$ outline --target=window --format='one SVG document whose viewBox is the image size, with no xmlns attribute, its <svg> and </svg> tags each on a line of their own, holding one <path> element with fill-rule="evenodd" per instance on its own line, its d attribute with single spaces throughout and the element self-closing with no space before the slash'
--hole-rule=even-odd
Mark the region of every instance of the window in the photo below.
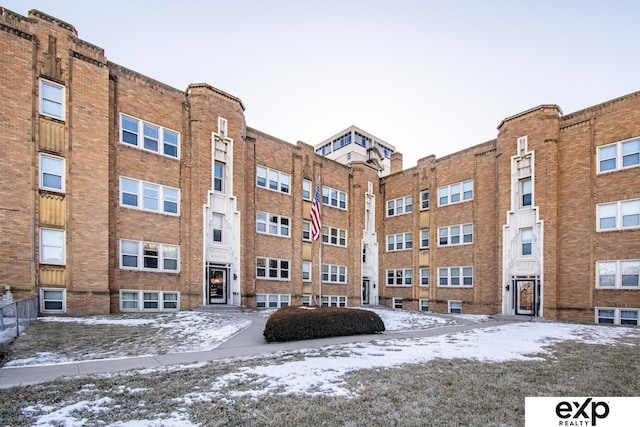
<svg viewBox="0 0 640 427">
<path fill-rule="evenodd" d="M 401 234 L 387 235 L 387 250 L 388 252 L 412 249 L 412 233 L 399 233 Z"/>
<path fill-rule="evenodd" d="M 640 289 L 640 260 L 618 260 L 614 261 L 600 261 L 596 262 L 596 287 L 601 288 L 636 289 Z"/>
<path fill-rule="evenodd" d="M 168 310 L 178 310 L 179 308 L 179 296 L 177 292 L 163 292 L 163 299 L 162 297 L 163 305 L 163 309 Z"/>
<path fill-rule="evenodd" d="M 177 132 L 124 114 L 120 114 L 120 142 L 148 151 L 156 153 L 173 158 L 179 158 L 180 134 Z"/>
<path fill-rule="evenodd" d="M 387 201 L 387 217 L 396 216 L 406 214 L 412 212 L 412 196 L 407 196 L 405 197 Z"/>
<path fill-rule="evenodd" d="M 326 283 L 341 284 L 346 283 L 347 266 L 326 264 L 322 264 L 322 281 Z"/>
<path fill-rule="evenodd" d="M 329 307 L 347 307 L 347 296 L 346 296 L 345 296 L 324 295 L 323 297 L 322 295 L 322 306 Z"/>
<path fill-rule="evenodd" d="M 609 324 L 628 325 L 637 326 L 639 325 L 638 321 L 640 309 L 634 308 L 595 308 L 596 318 L 596 323 L 601 324 Z"/>
<path fill-rule="evenodd" d="M 463 224 L 446 227 L 442 227 L 438 229 L 438 246 L 451 246 L 469 244 L 473 243 L 473 224 Z"/>
<path fill-rule="evenodd" d="M 424 268 L 420 268 L 420 286 L 429 287 L 430 269 L 427 267 L 422 267 Z"/>
<path fill-rule="evenodd" d="M 65 166 L 64 159 L 41 154 L 40 155 L 40 188 L 42 189 L 60 192 L 65 192 L 65 172 L 64 174 Z"/>
<path fill-rule="evenodd" d="M 48 288 L 40 288 L 40 308 L 41 312 L 48 313 L 62 313 L 66 312 L 66 290 L 62 289 Z"/>
<path fill-rule="evenodd" d="M 120 205 L 137 209 L 172 215 L 179 215 L 180 190 L 173 188 L 150 183 L 124 177 L 120 177 Z"/>
<path fill-rule="evenodd" d="M 223 184 L 224 184 L 223 178 L 224 174 L 224 164 L 220 162 L 216 161 L 214 163 L 213 186 L 213 190 L 216 192 L 224 192 L 224 188 Z"/>
<path fill-rule="evenodd" d="M 64 101 L 65 91 L 65 87 L 55 83 L 41 79 L 40 82 L 40 114 L 55 118 L 61 120 L 65 120 L 65 106 Z"/>
<path fill-rule="evenodd" d="M 473 180 L 466 181 L 438 188 L 438 205 L 441 206 L 467 201 L 473 199 Z"/>
<path fill-rule="evenodd" d="M 179 254 L 179 246 L 166 244 L 128 240 L 120 240 L 120 269 L 135 269 L 139 270 L 176 273 L 179 272 L 180 263 Z"/>
<path fill-rule="evenodd" d="M 427 299 L 420 299 L 419 302 L 420 311 L 429 311 L 429 300 Z"/>
<path fill-rule="evenodd" d="M 44 228 L 40 230 L 40 263 L 45 264 L 49 264 L 64 265 L 66 261 L 65 252 L 65 246 L 66 239 L 64 230 L 44 229 Z"/>
<path fill-rule="evenodd" d="M 311 181 L 305 179 L 302 183 L 302 195 L 304 200 L 311 200 L 312 195 L 311 191 L 312 187 L 312 185 Z"/>
<path fill-rule="evenodd" d="M 290 305 L 290 295 L 282 294 L 256 294 L 256 308 L 275 308 L 286 307 Z"/>
<path fill-rule="evenodd" d="M 528 207 L 532 206 L 532 182 L 531 178 L 527 178 L 520 181 L 519 185 L 520 187 L 521 203 L 520 207 L 525 208 L 523 207 Z"/>
<path fill-rule="evenodd" d="M 120 311 L 179 311 L 180 307 L 180 293 L 172 291 L 131 290 L 120 290 Z"/>
<path fill-rule="evenodd" d="M 311 240 L 311 222 L 309 221 L 304 221 L 303 219 L 302 226 L 302 240 L 308 242 L 312 241 Z"/>
<path fill-rule="evenodd" d="M 219 243 L 223 243 L 223 215 L 217 214 L 212 214 L 212 221 L 211 226 L 213 235 L 212 238 L 213 242 Z"/>
<path fill-rule="evenodd" d="M 159 294 L 156 292 L 143 292 L 143 310 L 152 310 L 157 311 L 159 308 Z"/>
<path fill-rule="evenodd" d="M 290 218 L 268 213 L 259 211 L 256 214 L 256 231 L 260 233 L 284 237 L 289 237 L 290 233 Z"/>
<path fill-rule="evenodd" d="M 289 280 L 290 276 L 289 272 L 290 270 L 290 261 L 288 260 L 279 259 L 263 257 L 258 257 L 256 260 L 256 277 L 260 279 L 275 280 Z"/>
<path fill-rule="evenodd" d="M 347 247 L 347 230 L 326 226 L 322 226 L 322 242 L 326 244 Z"/>
<path fill-rule="evenodd" d="M 310 282 L 311 280 L 311 273 L 312 265 L 310 261 L 303 261 L 302 264 L 302 281 L 305 282 Z"/>
<path fill-rule="evenodd" d="M 257 166 L 256 173 L 257 178 L 256 183 L 257 186 L 274 191 L 281 192 L 286 194 L 290 194 L 290 175 L 279 171 L 260 166 Z"/>
<path fill-rule="evenodd" d="M 640 199 L 632 200 L 597 205 L 597 231 L 603 231 L 636 228 L 640 227 Z"/>
<path fill-rule="evenodd" d="M 311 295 L 309 294 L 303 294 L 302 297 L 302 305 L 305 306 L 310 306 L 311 304 Z"/>
<path fill-rule="evenodd" d="M 389 269 L 386 274 L 387 276 L 387 286 L 412 286 L 412 269 Z"/>
<path fill-rule="evenodd" d="M 598 172 L 601 173 L 611 171 L 619 170 L 640 165 L 640 138 L 637 138 L 620 142 L 604 146 L 598 148 Z"/>
<path fill-rule="evenodd" d="M 338 208 L 343 210 L 347 210 L 347 193 L 334 189 L 330 187 L 322 186 L 322 200 L 323 204 Z"/>
<path fill-rule="evenodd" d="M 351 133 L 350 133 L 343 135 L 333 140 L 333 151 L 337 150 L 351 143 Z"/>
<path fill-rule="evenodd" d="M 428 249 L 429 247 L 429 238 L 430 236 L 429 229 L 424 229 L 420 231 L 420 249 Z"/>
<path fill-rule="evenodd" d="M 526 228 L 521 230 L 521 256 L 528 256 L 532 254 L 532 248 L 533 234 L 531 228 Z"/>
<path fill-rule="evenodd" d="M 421 204 L 420 206 L 420 210 L 428 210 L 430 201 L 429 195 L 429 191 L 427 189 L 426 191 L 422 191 L 420 194 L 420 200 Z"/>
<path fill-rule="evenodd" d="M 396 309 L 402 309 L 403 307 L 403 299 L 401 298 L 393 298 L 393 308 Z"/>
<path fill-rule="evenodd" d="M 444 267 L 438 268 L 438 286 L 463 287 L 473 287 L 473 267 Z"/>
<path fill-rule="evenodd" d="M 121 291 L 120 295 L 121 307 L 121 311 L 128 310 L 133 310 L 138 311 L 138 306 L 139 292 L 133 292 Z"/>
<path fill-rule="evenodd" d="M 452 300 L 448 301 L 448 312 L 452 314 L 461 314 L 462 312 L 462 302 L 460 301 L 450 301 Z"/>
</svg>

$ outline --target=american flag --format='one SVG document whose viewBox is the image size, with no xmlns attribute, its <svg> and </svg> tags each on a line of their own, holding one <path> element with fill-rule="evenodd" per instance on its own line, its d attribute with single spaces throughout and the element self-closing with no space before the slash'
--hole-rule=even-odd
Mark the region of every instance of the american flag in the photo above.
<svg viewBox="0 0 640 427">
<path fill-rule="evenodd" d="M 317 184 L 315 190 L 310 212 L 311 222 L 311 236 L 314 241 L 316 241 L 320 238 L 321 234 L 321 218 L 320 203 L 321 205 L 320 196 L 320 179 L 318 178 Z"/>
</svg>

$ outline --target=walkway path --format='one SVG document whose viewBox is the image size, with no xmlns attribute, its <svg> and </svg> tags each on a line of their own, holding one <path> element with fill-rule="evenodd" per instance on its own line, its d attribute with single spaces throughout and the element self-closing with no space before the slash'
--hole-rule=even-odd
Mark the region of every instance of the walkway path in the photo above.
<svg viewBox="0 0 640 427">
<path fill-rule="evenodd" d="M 251 320 L 250 326 L 211 350 L 114 359 L 95 360 L 48 365 L 0 368 L 0 389 L 37 384 L 55 380 L 64 376 L 74 376 L 98 373 L 109 373 L 137 369 L 152 368 L 175 365 L 184 365 L 199 362 L 207 362 L 215 360 L 274 353 L 360 342 L 368 342 L 389 339 L 417 338 L 434 336 L 454 332 L 497 326 L 514 322 L 510 320 L 491 320 L 479 323 L 462 318 L 458 319 L 459 324 L 419 330 L 394 332 L 388 331 L 382 334 L 349 336 L 267 344 L 263 337 L 263 333 L 266 321 L 266 317 L 240 313 L 234 313 L 237 317 Z"/>
</svg>

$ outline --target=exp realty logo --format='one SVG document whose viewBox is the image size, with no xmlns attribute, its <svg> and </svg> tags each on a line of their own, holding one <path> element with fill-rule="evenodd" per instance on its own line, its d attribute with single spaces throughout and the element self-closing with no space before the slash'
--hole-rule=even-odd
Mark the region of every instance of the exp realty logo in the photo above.
<svg viewBox="0 0 640 427">
<path fill-rule="evenodd" d="M 600 427 L 637 425 L 634 420 L 634 409 L 640 405 L 640 397 L 525 397 L 525 427 L 532 427 L 554 426 L 563 427 L 581 427 L 596 426 Z"/>
</svg>

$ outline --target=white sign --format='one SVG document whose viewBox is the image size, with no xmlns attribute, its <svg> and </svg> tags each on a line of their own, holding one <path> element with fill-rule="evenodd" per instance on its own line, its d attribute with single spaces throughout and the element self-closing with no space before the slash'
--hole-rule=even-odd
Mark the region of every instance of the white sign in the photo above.
<svg viewBox="0 0 640 427">
<path fill-rule="evenodd" d="M 553 426 L 560 427 L 585 427 L 590 426 L 607 427 L 634 426 L 638 425 L 637 410 L 640 405 L 640 397 L 525 397 L 525 427 L 549 427 Z"/>
</svg>

